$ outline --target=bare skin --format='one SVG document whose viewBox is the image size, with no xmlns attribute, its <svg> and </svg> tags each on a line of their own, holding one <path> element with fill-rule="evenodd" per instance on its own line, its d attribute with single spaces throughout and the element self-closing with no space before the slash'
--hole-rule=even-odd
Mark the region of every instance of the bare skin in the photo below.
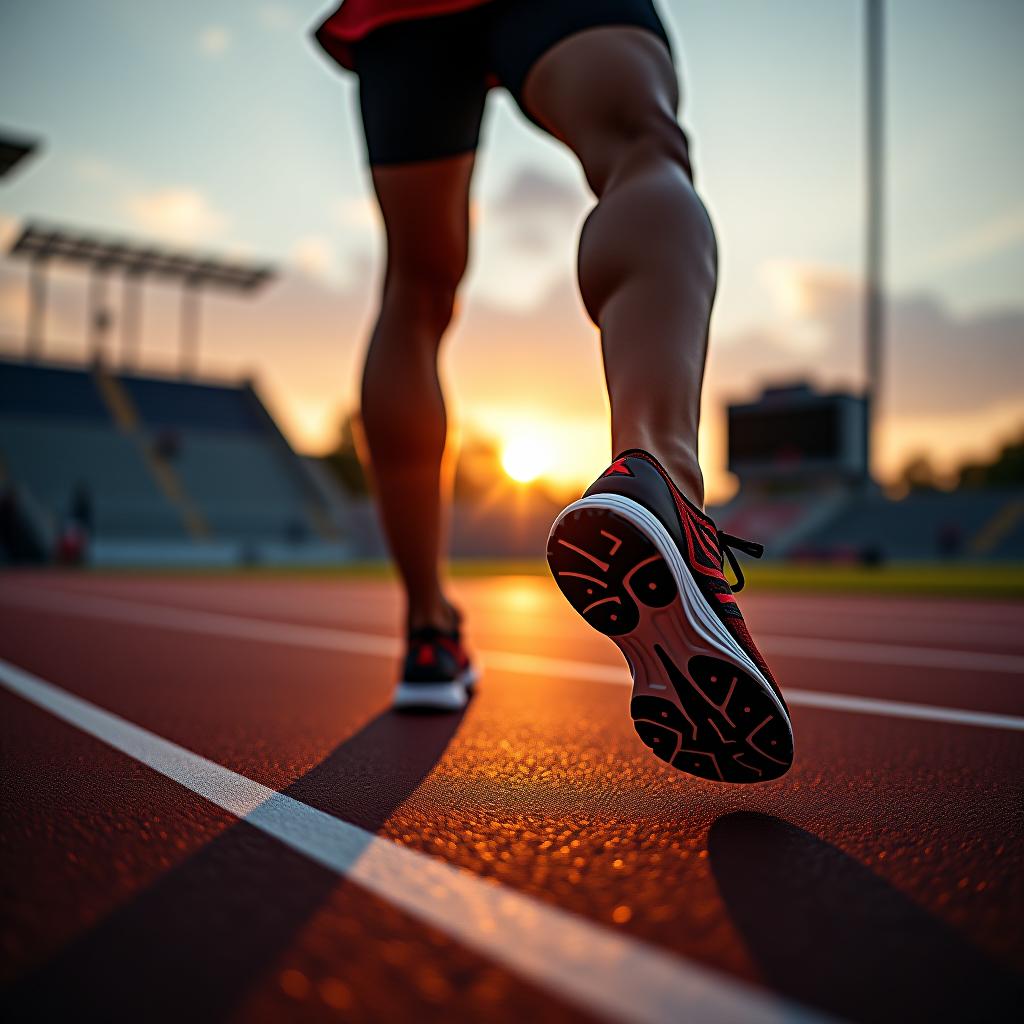
<svg viewBox="0 0 1024 1024">
<path fill-rule="evenodd" d="M 709 319 L 716 286 L 717 244 L 708 216 L 685 171 L 685 145 L 676 118 L 679 85 L 664 43 L 643 29 L 608 27 L 579 32 L 555 46 L 536 63 L 525 82 L 523 101 L 530 113 L 574 152 L 597 199 L 581 234 L 578 269 L 581 293 L 589 315 L 599 327 L 611 411 L 613 452 L 638 446 L 656 455 L 688 498 L 702 505 L 703 480 L 697 459 L 697 434 Z M 454 610 L 446 598 L 440 569 L 443 490 L 441 469 L 447 423 L 437 368 L 438 349 L 454 312 L 455 298 L 467 261 L 469 238 L 468 195 L 474 157 L 466 156 L 372 170 L 387 233 L 388 257 L 380 314 L 368 352 L 362 388 L 362 415 L 373 464 L 377 498 L 391 549 L 405 586 L 409 626 L 453 626 Z"/>
</svg>

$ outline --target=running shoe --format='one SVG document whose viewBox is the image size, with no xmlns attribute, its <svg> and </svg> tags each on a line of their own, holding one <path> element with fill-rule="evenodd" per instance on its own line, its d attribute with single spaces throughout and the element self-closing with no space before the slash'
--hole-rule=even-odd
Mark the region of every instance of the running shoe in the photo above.
<svg viewBox="0 0 1024 1024">
<path fill-rule="evenodd" d="M 396 709 L 454 711 L 464 707 L 477 678 L 476 671 L 462 642 L 460 626 L 448 631 L 430 626 L 409 631 L 406 656 L 402 668 L 402 675 L 394 695 L 393 705 Z"/>
<path fill-rule="evenodd" d="M 691 775 L 718 782 L 751 783 L 775 779 L 787 771 L 793 760 L 793 734 L 786 704 L 768 666 L 753 641 L 733 595 L 743 587 L 743 576 L 732 548 L 760 558 L 764 548 L 719 531 L 711 519 L 682 495 L 658 461 L 643 449 L 623 451 L 579 500 L 566 507 L 553 522 L 546 555 L 557 586 L 584 620 L 617 643 L 634 677 L 630 712 L 641 740 L 662 760 Z M 726 558 L 737 578 L 730 586 L 724 571 Z"/>
</svg>

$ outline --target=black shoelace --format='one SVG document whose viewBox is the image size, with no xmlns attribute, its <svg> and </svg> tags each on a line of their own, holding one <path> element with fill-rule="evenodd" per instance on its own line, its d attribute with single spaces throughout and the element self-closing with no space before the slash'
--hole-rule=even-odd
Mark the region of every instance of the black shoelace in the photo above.
<svg viewBox="0 0 1024 1024">
<path fill-rule="evenodd" d="M 723 570 L 726 557 L 736 577 L 736 583 L 730 586 L 734 593 L 741 591 L 745 584 L 745 579 L 737 559 L 733 551 L 734 548 L 754 558 L 761 558 L 764 553 L 764 548 L 761 544 L 733 536 L 723 531 L 716 531 L 720 548 L 723 554 Z"/>
</svg>

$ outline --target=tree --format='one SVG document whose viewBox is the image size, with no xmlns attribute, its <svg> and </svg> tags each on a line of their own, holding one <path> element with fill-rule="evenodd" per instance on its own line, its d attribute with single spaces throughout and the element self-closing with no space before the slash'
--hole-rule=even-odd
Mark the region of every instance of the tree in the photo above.
<svg viewBox="0 0 1024 1024">
<path fill-rule="evenodd" d="M 1024 431 L 1017 438 L 1004 445 L 993 461 L 989 463 L 967 463 L 960 469 L 957 488 L 968 490 L 997 487 L 1019 487 L 1024 484 Z"/>
<path fill-rule="evenodd" d="M 365 496 L 369 494 L 369 482 L 363 468 L 359 455 L 359 441 L 361 437 L 361 422 L 357 411 L 351 411 L 343 416 L 339 430 L 339 437 L 334 449 L 324 459 L 324 463 L 333 473 L 344 489 L 350 494 L 356 496 Z"/>
<path fill-rule="evenodd" d="M 920 453 L 910 458 L 901 472 L 899 481 L 902 488 L 907 492 L 917 492 L 937 489 L 938 482 L 935 471 L 926 455 Z"/>
</svg>

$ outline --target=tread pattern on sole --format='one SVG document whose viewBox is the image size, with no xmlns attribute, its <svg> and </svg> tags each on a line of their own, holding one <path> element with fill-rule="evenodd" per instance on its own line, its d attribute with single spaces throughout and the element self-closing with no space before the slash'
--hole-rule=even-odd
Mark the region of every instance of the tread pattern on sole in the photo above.
<svg viewBox="0 0 1024 1024">
<path fill-rule="evenodd" d="M 623 651 L 635 675 L 630 711 L 638 735 L 657 757 L 683 772 L 713 781 L 739 783 L 764 782 L 782 775 L 792 764 L 793 750 L 791 727 L 761 682 L 721 651 L 718 656 L 688 649 L 682 643 L 670 651 L 664 632 L 649 625 L 656 616 L 686 616 L 676 582 L 654 543 L 642 530 L 610 508 L 579 508 L 560 518 L 552 532 L 546 553 L 555 581 L 571 605 L 589 624 L 612 639 Z M 643 644 L 647 658 L 630 658 L 628 647 Z M 665 696 L 649 693 L 655 688 Z M 676 630 L 681 637 L 688 628 Z"/>
</svg>

